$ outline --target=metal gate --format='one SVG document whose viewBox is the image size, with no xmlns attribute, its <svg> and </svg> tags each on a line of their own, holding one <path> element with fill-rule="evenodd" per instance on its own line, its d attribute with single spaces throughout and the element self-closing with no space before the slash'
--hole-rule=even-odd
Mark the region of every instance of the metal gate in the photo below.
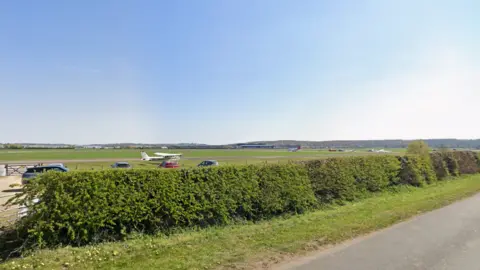
<svg viewBox="0 0 480 270">
<path fill-rule="evenodd" d="M 38 163 L 36 164 L 5 164 L 5 175 L 7 176 L 22 175 L 27 169 L 28 168 L 40 166 L 44 165 L 42 163 Z"/>
</svg>

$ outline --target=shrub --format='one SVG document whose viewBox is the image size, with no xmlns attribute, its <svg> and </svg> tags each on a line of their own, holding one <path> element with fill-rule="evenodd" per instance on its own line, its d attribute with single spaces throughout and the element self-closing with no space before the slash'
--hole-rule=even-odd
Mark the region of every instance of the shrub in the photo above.
<svg viewBox="0 0 480 270">
<path fill-rule="evenodd" d="M 313 190 L 319 202 L 323 203 L 327 203 L 335 201 L 340 202 L 346 200 L 353 200 L 360 194 L 366 192 L 377 192 L 394 183 L 398 182 L 397 178 L 400 168 L 400 162 L 395 156 L 378 156 L 376 157 L 350 157 L 308 161 L 303 163 L 307 168 L 312 185 Z"/>
<path fill-rule="evenodd" d="M 412 155 L 418 155 L 424 157 L 429 157 L 429 147 L 427 143 L 422 140 L 418 140 L 410 143 L 407 148 L 407 154 Z"/>
<path fill-rule="evenodd" d="M 450 176 L 449 167 L 448 167 L 445 155 L 443 152 L 435 152 L 430 155 L 431 157 L 432 165 L 436 174 L 436 175 L 439 180 L 447 177 Z"/>
<path fill-rule="evenodd" d="M 460 174 L 459 169 L 459 165 L 458 161 L 455 156 L 453 152 L 448 152 L 444 154 L 444 159 L 447 165 L 448 170 L 450 175 L 455 176 L 459 176 Z"/>
<path fill-rule="evenodd" d="M 354 200 L 356 191 L 354 172 L 349 158 L 329 158 L 329 159 L 309 161 L 305 163 L 314 193 L 317 199 L 321 203 L 329 203 L 335 201 L 340 202 L 346 200 Z"/>
<path fill-rule="evenodd" d="M 353 163 L 354 175 L 356 182 L 357 188 L 360 192 L 364 191 L 373 192 L 378 192 L 395 183 L 398 182 L 398 176 L 401 166 L 400 161 L 394 156 L 376 156 L 372 157 L 355 157 L 351 158 L 351 162 Z"/>
<path fill-rule="evenodd" d="M 478 170 L 476 171 L 480 172 L 480 152 L 475 155 L 475 158 L 476 156 Z"/>
<path fill-rule="evenodd" d="M 478 165 L 477 161 L 477 157 L 478 157 L 476 153 L 471 151 L 453 151 L 455 152 L 451 152 L 454 159 L 456 159 L 458 163 L 458 170 L 460 174 L 470 174 L 477 173 L 479 168 Z"/>
<path fill-rule="evenodd" d="M 305 168 L 294 164 L 284 164 L 280 165 L 273 165 L 252 167 L 258 169 L 257 175 L 259 178 L 259 196 L 255 203 L 255 208 L 259 211 L 255 213 L 257 218 L 263 218 L 281 214 L 287 212 L 297 213 L 302 212 L 314 204 L 315 200 L 310 181 Z"/>
<path fill-rule="evenodd" d="M 443 151 L 430 154 L 436 174 L 439 179 L 443 178 L 450 175 L 455 176 L 462 174 L 470 174 L 479 172 L 480 167 L 479 158 L 478 154 L 474 152 L 470 151 Z"/>
<path fill-rule="evenodd" d="M 435 182 L 437 179 L 430 160 L 420 156 L 412 155 L 408 155 L 410 156 L 398 157 L 401 162 L 401 170 L 399 176 L 399 184 L 407 184 L 415 186 L 421 186 Z"/>
<path fill-rule="evenodd" d="M 62 173 L 45 173 L 26 186 L 23 192 L 25 198 L 16 198 L 16 203 L 24 204 L 36 197 L 40 200 L 37 204 L 29 206 L 30 214 L 17 224 L 20 237 L 32 244 L 37 243 L 41 246 L 50 246 L 60 244 L 82 245 L 101 241 L 119 239 L 134 231 L 153 233 L 160 231 L 167 232 L 173 228 L 226 224 L 235 219 L 244 219 L 257 220 L 289 212 L 301 212 L 313 205 L 315 200 L 305 168 L 299 165 L 290 165 L 232 166 L 186 170 L 112 170 Z"/>
</svg>

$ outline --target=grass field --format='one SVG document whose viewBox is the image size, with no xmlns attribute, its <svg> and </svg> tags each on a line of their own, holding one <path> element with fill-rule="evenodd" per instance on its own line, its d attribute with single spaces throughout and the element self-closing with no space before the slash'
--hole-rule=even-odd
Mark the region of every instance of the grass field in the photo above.
<svg viewBox="0 0 480 270">
<path fill-rule="evenodd" d="M 153 168 L 158 166 L 161 162 L 140 161 L 140 149 L 59 149 L 31 150 L 27 149 L 15 150 L 0 149 L 0 164 L 25 163 L 37 163 L 35 162 L 47 163 L 50 161 L 63 161 L 67 167 L 73 170 L 88 170 L 107 169 L 116 161 L 127 161 L 136 168 Z M 190 167 L 195 166 L 203 160 L 208 159 L 216 159 L 221 165 L 230 164 L 252 164 L 265 162 L 270 163 L 285 163 L 292 160 L 317 159 L 342 156 L 377 155 L 379 153 L 369 153 L 367 149 L 358 149 L 354 152 L 330 152 L 324 149 L 319 150 L 303 149 L 297 152 L 289 152 L 285 149 L 238 149 L 224 150 L 220 149 L 208 150 L 199 150 L 185 149 L 179 150 L 149 149 L 145 151 L 150 155 L 153 156 L 155 152 L 178 153 L 182 153 L 183 157 L 180 161 L 180 167 Z M 389 149 L 394 154 L 401 154 L 406 150 L 402 149 Z"/>
<path fill-rule="evenodd" d="M 220 165 L 241 165 L 248 164 L 267 163 L 271 164 L 276 163 L 286 163 L 292 160 L 302 160 L 315 159 L 315 157 L 311 157 L 307 158 L 303 157 L 272 158 L 269 159 L 257 158 L 246 157 L 242 158 L 224 159 L 226 158 L 217 159 Z M 87 170 L 108 169 L 114 162 L 92 161 L 90 162 L 70 162 L 64 163 L 69 169 L 74 170 Z M 134 168 L 154 168 L 158 167 L 162 163 L 157 161 L 153 162 L 141 161 L 128 161 Z M 179 161 L 180 168 L 187 167 L 193 167 L 198 165 L 202 160 L 191 160 L 183 159 Z"/>
<path fill-rule="evenodd" d="M 74 160 L 117 159 L 140 159 L 140 149 L 60 149 L 32 150 L 24 149 L 18 150 L 0 149 L 0 162 L 24 161 L 61 160 Z M 280 157 L 331 156 L 361 154 L 368 154 L 367 149 L 358 149 L 355 153 L 335 152 L 329 152 L 326 150 L 303 150 L 296 152 L 289 152 L 285 149 L 271 150 L 266 149 L 242 150 L 237 149 L 227 150 L 216 149 L 214 150 L 196 150 L 186 149 L 178 150 L 148 149 L 146 152 L 151 155 L 155 152 L 178 153 L 182 153 L 184 158 L 242 158 L 257 157 L 259 158 Z M 404 151 L 403 149 L 391 149 L 396 153 Z"/>
<path fill-rule="evenodd" d="M 442 182 L 423 188 L 406 188 L 391 192 L 380 193 L 370 198 L 325 210 L 316 211 L 296 216 L 279 218 L 255 224 L 236 225 L 219 228 L 213 228 L 197 231 L 189 231 L 169 236 L 146 236 L 134 238 L 126 241 L 79 248 L 70 247 L 39 251 L 23 259 L 16 259 L 0 264 L 0 269 L 178 269 L 257 269 L 296 256 L 370 232 L 383 228 L 423 212 L 436 209 L 480 191 L 480 175 L 473 175 Z"/>
</svg>

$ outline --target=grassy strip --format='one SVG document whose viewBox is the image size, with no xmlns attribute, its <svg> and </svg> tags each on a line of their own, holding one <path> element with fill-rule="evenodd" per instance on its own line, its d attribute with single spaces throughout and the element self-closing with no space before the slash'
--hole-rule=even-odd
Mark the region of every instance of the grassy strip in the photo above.
<svg viewBox="0 0 480 270">
<path fill-rule="evenodd" d="M 386 192 L 364 200 L 327 210 L 313 212 L 298 216 L 276 219 L 255 224 L 230 226 L 182 233 L 169 237 L 158 236 L 154 237 L 146 236 L 140 237 L 123 242 L 102 244 L 95 246 L 79 248 L 61 248 L 54 250 L 43 250 L 23 259 L 16 259 L 0 265 L 0 269 L 59 269 L 63 268 L 76 269 L 203 269 L 226 268 L 246 268 L 258 263 L 265 264 L 273 263 L 287 256 L 296 255 L 330 244 L 334 244 L 369 232 L 383 228 L 422 212 L 433 210 L 480 191 L 480 174 L 443 182 L 423 188 L 404 188 L 397 192 Z"/>
<path fill-rule="evenodd" d="M 322 156 L 328 157 L 337 156 L 364 155 L 379 155 L 376 153 L 370 153 L 365 149 L 356 149 L 356 152 L 330 152 L 324 149 L 306 149 L 296 152 L 288 152 L 287 149 L 213 149 L 205 150 L 183 149 L 147 149 L 146 152 L 152 156 L 154 152 L 171 153 L 182 153 L 185 158 L 199 158 L 212 159 L 241 158 L 248 159 L 252 157 L 290 157 L 294 158 L 298 157 L 309 156 L 315 157 Z M 17 161 L 40 160 L 67 160 L 90 159 L 117 159 L 129 158 L 140 159 L 140 153 L 141 149 L 81 149 L 77 150 L 71 149 L 53 149 L 43 150 L 23 149 L 19 150 L 9 149 L 0 149 L 0 163 Z M 389 149 L 395 154 L 404 153 L 406 149 Z"/>
<path fill-rule="evenodd" d="M 29 160 L 38 160 L 61 159 L 69 160 L 80 159 L 84 159 L 105 158 L 109 159 L 122 158 L 136 158 L 140 159 L 140 153 L 141 149 L 82 149 L 76 150 L 72 149 L 60 150 L 27 150 L 0 150 L 0 161 Z M 234 157 L 238 156 L 242 157 L 261 156 L 296 156 L 324 154 L 330 153 L 323 150 L 309 151 L 289 152 L 285 149 L 274 150 L 264 149 L 257 150 L 251 149 L 242 150 L 238 149 L 231 150 L 225 149 L 202 150 L 182 149 L 147 149 L 146 152 L 152 156 L 154 152 L 171 153 L 182 153 L 186 157 L 210 158 L 213 157 Z"/>
</svg>

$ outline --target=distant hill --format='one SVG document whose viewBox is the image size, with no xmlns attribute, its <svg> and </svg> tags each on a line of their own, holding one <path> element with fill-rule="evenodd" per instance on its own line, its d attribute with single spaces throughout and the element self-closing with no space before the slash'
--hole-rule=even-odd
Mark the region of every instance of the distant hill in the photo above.
<svg viewBox="0 0 480 270">
<path fill-rule="evenodd" d="M 277 147 L 290 147 L 300 145 L 303 147 L 314 148 L 406 148 L 412 140 L 361 140 L 329 141 L 307 141 L 285 140 L 279 140 L 277 141 L 259 141 L 249 142 L 245 144 L 264 144 L 273 145 Z M 448 139 L 427 139 L 423 140 L 431 147 L 465 148 L 469 148 L 480 149 L 480 139 L 470 140 Z"/>
</svg>

